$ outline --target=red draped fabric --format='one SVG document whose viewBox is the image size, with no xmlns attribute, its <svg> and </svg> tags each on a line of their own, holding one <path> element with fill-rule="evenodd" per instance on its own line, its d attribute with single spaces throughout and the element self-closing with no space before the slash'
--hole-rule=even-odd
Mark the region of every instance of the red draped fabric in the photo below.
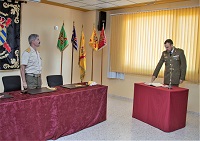
<svg viewBox="0 0 200 141">
<path fill-rule="evenodd" d="M 187 104 L 188 98 L 188 89 L 178 87 L 174 87 L 171 89 L 164 88 L 162 87 L 154 87 L 150 86 L 140 83 L 135 83 L 134 88 L 133 112 L 132 117 L 140 120 L 151 125 L 160 129 L 166 132 L 171 132 L 178 129 L 185 127 L 186 123 Z"/>
<path fill-rule="evenodd" d="M 26 140 L 39 140 L 56 139 L 62 136 L 68 135 L 74 133 L 83 129 L 89 127 L 106 120 L 107 100 L 107 86 L 99 85 L 82 88 L 72 89 L 72 90 L 60 87 L 57 87 L 57 91 L 49 93 L 45 93 L 34 95 L 24 94 L 20 94 L 20 91 L 12 92 L 8 93 L 15 98 L 5 99 L 0 99 L 0 140 L 17 140 L 21 141 Z"/>
</svg>

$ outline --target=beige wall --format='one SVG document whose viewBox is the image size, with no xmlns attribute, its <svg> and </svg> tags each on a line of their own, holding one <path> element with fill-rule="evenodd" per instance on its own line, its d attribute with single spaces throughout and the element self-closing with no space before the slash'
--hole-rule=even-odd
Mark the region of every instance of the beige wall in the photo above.
<svg viewBox="0 0 200 141">
<path fill-rule="evenodd" d="M 76 28 L 78 39 L 78 44 L 80 41 L 80 36 L 82 27 L 82 23 L 84 25 L 86 21 L 85 18 L 85 13 L 77 10 L 73 10 L 39 3 L 29 2 L 26 4 L 22 4 L 21 23 L 21 40 L 20 38 L 21 44 L 20 46 L 21 50 L 21 54 L 25 49 L 29 47 L 28 40 L 28 36 L 32 33 L 36 33 L 40 35 L 41 45 L 39 49 L 41 55 L 42 61 L 42 76 L 43 86 L 47 86 L 46 79 L 46 75 L 56 74 L 60 74 L 61 55 L 60 51 L 56 47 L 59 34 L 62 25 L 64 20 L 65 28 L 69 42 L 70 42 L 71 38 L 72 31 L 73 21 L 75 21 Z M 71 79 L 71 55 L 72 47 L 70 43 L 68 47 L 64 50 L 63 57 L 63 73 L 64 83 L 70 83 Z M 74 51 L 74 71 L 73 78 L 73 82 L 80 82 L 79 76 L 78 61 L 78 51 Z M 20 74 L 19 70 L 13 70 L 11 71 L 1 71 L 0 77 L 8 75 L 18 75 Z M 3 86 L 0 82 L 0 92 L 3 92 Z M 58 30 L 54 30 L 54 26 L 59 26 Z M 84 26 L 85 29 L 90 27 Z"/>
<path fill-rule="evenodd" d="M 42 78 L 43 86 L 47 86 L 46 79 L 46 75 L 56 74 L 60 74 L 61 59 L 61 55 L 60 51 L 56 47 L 59 34 L 63 21 L 65 25 L 65 30 L 67 34 L 68 39 L 70 43 L 68 47 L 64 50 L 63 55 L 63 78 L 65 84 L 71 82 L 71 60 L 72 48 L 70 40 L 71 40 L 73 21 L 75 21 L 76 31 L 78 40 L 78 44 L 80 44 L 80 37 L 83 24 L 83 29 L 85 36 L 86 58 L 87 67 L 85 79 L 84 81 L 90 81 L 91 79 L 92 54 L 92 50 L 89 46 L 89 40 L 93 29 L 93 25 L 97 25 L 97 21 L 96 17 L 97 12 L 95 11 L 84 12 L 76 10 L 43 4 L 39 3 L 29 2 L 26 4 L 22 4 L 21 25 L 21 43 L 20 47 L 21 53 L 27 48 L 29 47 L 28 41 L 28 37 L 31 33 L 35 33 L 39 34 L 41 42 L 41 46 L 39 48 L 42 60 Z M 96 82 L 100 83 L 100 58 L 101 52 L 94 52 L 94 67 L 93 65 L 94 71 L 93 78 Z M 80 82 L 79 68 L 78 63 L 78 51 L 74 51 L 74 65 L 73 78 L 73 82 Z M 0 76 L 0 80 L 3 76 L 12 75 L 20 75 L 20 70 L 13 70 L 11 71 L 1 71 Z M 3 86 L 0 82 L 0 92 L 3 92 Z M 54 26 L 58 26 L 59 28 L 58 30 L 54 30 Z M 97 30 L 98 37 L 100 32 Z"/>
<path fill-rule="evenodd" d="M 75 21 L 76 28 L 78 37 L 81 33 L 81 28 L 84 21 L 84 16 L 83 18 L 84 13 L 76 10 L 74 10 L 43 4 L 30 2 L 30 3 L 22 5 L 21 30 L 21 53 L 29 46 L 27 41 L 27 37 L 32 33 L 36 33 L 40 35 L 41 45 L 39 49 L 41 54 L 42 62 L 42 75 L 43 85 L 46 86 L 46 76 L 53 74 L 60 74 L 61 58 L 61 52 L 57 48 L 57 42 L 60 30 L 64 20 L 65 28 L 69 42 L 71 39 L 71 35 L 72 31 L 73 21 Z M 63 73 L 64 83 L 70 83 L 71 73 L 71 52 L 72 48 L 70 43 L 68 47 L 64 50 L 63 55 L 63 70 L 62 68 Z M 74 52 L 74 67 L 77 68 L 78 56 L 78 52 Z M 54 26 L 59 26 L 58 30 L 54 30 Z M 74 72 L 74 76 L 77 76 L 78 72 Z M 78 78 L 75 77 L 74 80 L 78 82 Z"/>
<path fill-rule="evenodd" d="M 92 31 L 93 24 L 97 24 L 97 19 L 98 15 L 96 11 L 84 12 L 53 6 L 48 5 L 39 3 L 34 3 L 30 2 L 22 5 L 21 30 L 21 53 L 29 46 L 27 39 L 30 33 L 36 33 L 40 35 L 41 43 L 40 51 L 42 59 L 43 67 L 42 76 L 43 86 L 47 86 L 46 80 L 46 76 L 52 74 L 60 74 L 60 58 L 61 54 L 56 46 L 59 33 L 63 20 L 65 24 L 65 28 L 69 42 L 71 38 L 72 28 L 72 22 L 75 21 L 76 28 L 78 40 L 78 43 L 80 43 L 80 36 L 81 32 L 82 24 L 84 25 L 85 41 L 87 61 L 87 69 L 85 78 L 85 82 L 91 80 L 92 53 L 92 49 L 88 44 Z M 150 76 L 125 75 L 125 80 L 109 79 L 107 78 L 108 64 L 108 57 L 110 33 L 110 13 L 114 14 L 119 13 L 126 12 L 126 9 L 120 11 L 115 11 L 107 12 L 107 16 L 106 33 L 108 44 L 103 50 L 103 84 L 109 86 L 108 93 L 120 96 L 129 98 L 133 98 L 133 84 L 136 82 L 146 82 L 150 81 Z M 189 95 L 188 108 L 189 111 L 199 112 L 199 89 L 200 85 L 185 82 L 182 86 L 190 89 Z M 64 51 L 63 56 L 63 73 L 64 83 L 70 83 L 71 77 L 71 43 Z M 93 80 L 100 84 L 101 80 L 101 55 L 102 51 L 97 51 L 99 52 L 94 52 L 94 65 L 93 67 L 94 71 Z M 74 67 L 73 82 L 80 82 L 79 76 L 78 57 L 78 52 L 74 52 Z M 19 75 L 19 70 L 14 70 L 12 71 L 0 72 L 0 77 L 8 75 Z M 189 3 L 180 3 L 181 6 L 188 5 L 192 5 L 196 4 L 193 0 Z M 0 92 L 3 92 L 3 87 L 1 82 L 0 85 Z M 134 9 L 128 9 L 128 11 L 137 11 L 138 8 Z M 59 30 L 54 30 L 54 26 L 59 26 Z M 162 82 L 162 78 L 155 80 L 158 82 Z M 150 10 L 154 9 L 153 7 L 149 7 Z M 97 31 L 98 35 L 99 38 L 99 31 Z M 145 9 L 139 8 L 141 10 Z"/>
</svg>

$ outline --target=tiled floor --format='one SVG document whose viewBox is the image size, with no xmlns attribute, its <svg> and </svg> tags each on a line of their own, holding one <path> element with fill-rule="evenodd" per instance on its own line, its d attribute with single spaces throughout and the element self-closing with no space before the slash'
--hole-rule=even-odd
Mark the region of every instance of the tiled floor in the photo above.
<svg viewBox="0 0 200 141">
<path fill-rule="evenodd" d="M 175 141 L 182 140 L 199 140 L 199 122 L 200 118 L 198 114 L 196 113 L 188 112 L 187 115 L 186 127 L 170 133 L 167 133 L 140 121 L 136 119 L 132 118 L 132 100 L 125 98 L 120 97 L 111 95 L 109 95 L 108 98 L 108 105 L 107 120 L 103 122 L 91 127 L 78 132 L 71 135 L 65 136 L 58 139 L 55 141 L 76 140 L 130 140 L 177 140 Z"/>
</svg>

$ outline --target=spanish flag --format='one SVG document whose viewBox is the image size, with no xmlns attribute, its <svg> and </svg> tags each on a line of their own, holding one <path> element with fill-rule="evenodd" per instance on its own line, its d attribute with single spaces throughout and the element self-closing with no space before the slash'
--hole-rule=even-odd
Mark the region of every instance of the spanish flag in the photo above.
<svg viewBox="0 0 200 141">
<path fill-rule="evenodd" d="M 82 83 L 83 78 L 84 80 L 86 69 L 86 54 L 85 43 L 85 39 L 84 34 L 82 29 L 81 38 L 81 40 L 79 48 L 79 64 L 78 62 L 80 69 L 80 77 Z"/>
<path fill-rule="evenodd" d="M 89 44 L 96 52 L 98 49 L 98 40 L 95 27 L 93 27 L 93 31 L 89 42 Z"/>
</svg>

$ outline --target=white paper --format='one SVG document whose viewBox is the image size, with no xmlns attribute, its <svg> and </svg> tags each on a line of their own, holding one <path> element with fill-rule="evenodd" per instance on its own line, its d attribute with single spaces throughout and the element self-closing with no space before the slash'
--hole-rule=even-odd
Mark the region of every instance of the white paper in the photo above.
<svg viewBox="0 0 200 141">
<path fill-rule="evenodd" d="M 157 87 L 164 87 L 164 85 L 160 83 L 147 83 L 145 82 L 144 84 Z"/>
</svg>

